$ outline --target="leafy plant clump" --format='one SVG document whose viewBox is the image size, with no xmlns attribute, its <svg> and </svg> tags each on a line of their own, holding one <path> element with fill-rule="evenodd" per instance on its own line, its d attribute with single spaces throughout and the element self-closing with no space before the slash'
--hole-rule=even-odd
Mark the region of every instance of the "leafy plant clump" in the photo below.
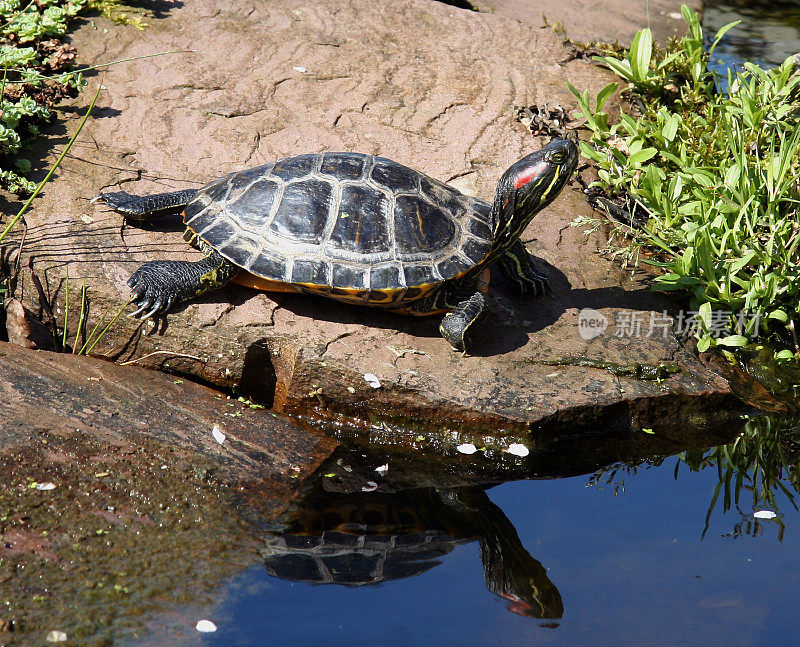
<svg viewBox="0 0 800 647">
<path fill-rule="evenodd" d="M 69 22 L 81 12 L 86 10 L 99 11 L 114 19 L 139 27 L 143 26 L 139 18 L 130 19 L 120 8 L 120 3 L 114 0 L 0 0 L 0 65 L 2 76 L 0 87 L 0 186 L 16 194 L 31 194 L 36 185 L 24 176 L 32 169 L 30 161 L 18 155 L 25 145 L 39 134 L 39 127 L 51 119 L 51 107 L 65 96 L 74 96 L 86 83 L 81 72 L 73 69 L 76 56 L 75 48 L 60 41 L 59 37 L 66 33 Z"/>
<path fill-rule="evenodd" d="M 800 218 L 800 74 L 793 59 L 770 71 L 747 62 L 740 72 L 729 72 L 727 94 L 718 92 L 718 77 L 706 68 L 710 54 L 732 23 L 719 31 L 706 52 L 699 17 L 684 5 L 681 12 L 689 27 L 689 36 L 670 42 L 664 50 L 654 47 L 650 29 L 639 31 L 628 52 L 595 58 L 630 83 L 624 95 L 636 116 L 622 113 L 620 121 L 612 126 L 602 107 L 619 85 L 613 82 L 600 92 L 592 109 L 588 94 L 570 87 L 592 132 L 590 141 L 581 143 L 582 154 L 597 165 L 598 179 L 592 186 L 612 204 L 622 204 L 628 217 L 623 237 L 614 238 L 615 252 L 663 268 L 664 273 L 655 279 L 654 289 L 685 292 L 689 297 L 700 352 L 715 346 L 731 348 L 744 346 L 764 334 L 783 347 L 778 358 L 793 358 L 799 349 L 797 335 L 800 282 Z"/>
</svg>

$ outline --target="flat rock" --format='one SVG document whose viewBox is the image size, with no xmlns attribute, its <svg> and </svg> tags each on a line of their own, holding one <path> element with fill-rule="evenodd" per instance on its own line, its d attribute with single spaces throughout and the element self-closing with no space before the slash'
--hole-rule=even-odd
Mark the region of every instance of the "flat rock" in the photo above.
<svg viewBox="0 0 800 647">
<path fill-rule="evenodd" d="M 27 446 L 41 435 L 76 438 L 86 435 L 118 447 L 138 443 L 146 439 L 211 471 L 222 482 L 257 485 L 268 499 L 292 498 L 297 477 L 310 475 L 335 447 L 334 442 L 318 434 L 302 430 L 270 413 L 224 396 L 204 386 L 137 367 L 125 367 L 94 358 L 25 349 L 0 341 L 0 413 L 5 424 L 0 452 L 7 453 L 18 447 Z"/>
<path fill-rule="evenodd" d="M 636 32 L 650 26 L 656 41 L 664 42 L 671 37 L 686 35 L 686 24 L 681 15 L 681 4 L 687 4 L 694 12 L 700 12 L 703 6 L 700 0 L 677 1 L 673 0 L 652 0 L 648 2 L 632 2 L 624 0 L 475 0 L 474 4 L 480 10 L 515 19 L 540 27 L 550 27 L 563 28 L 566 36 L 574 41 L 587 43 L 597 41 L 628 45 Z"/>
<path fill-rule="evenodd" d="M 595 94 L 613 78 L 584 60 L 565 63 L 561 41 L 550 31 L 501 16 L 464 11 L 426 0 L 373 3 L 366 0 L 215 3 L 199 0 L 170 7 L 143 32 L 94 19 L 75 34 L 74 41 L 85 63 L 101 63 L 169 51 L 185 52 L 115 64 L 95 80 L 106 87 L 95 113 L 55 179 L 28 215 L 23 266 L 31 259 L 59 321 L 63 321 L 67 274 L 72 295 L 67 319 L 71 339 L 78 327 L 81 284 L 87 285 L 89 331 L 107 310 L 114 314 L 128 299 L 127 278 L 143 260 L 199 258 L 182 240 L 180 222 L 168 221 L 137 228 L 90 199 L 105 189 L 146 193 L 193 187 L 232 171 L 301 152 L 350 150 L 387 156 L 490 200 L 498 177 L 513 161 L 540 146 L 514 118 L 516 107 L 553 103 L 575 106 L 564 81 Z M 93 349 L 93 353 L 235 389 L 290 413 L 323 415 L 329 420 L 396 421 L 446 428 L 532 430 L 559 423 L 563 428 L 685 424 L 733 403 L 727 382 L 705 367 L 670 334 L 647 334 L 649 324 L 672 305 L 646 290 L 646 283 L 599 255 L 607 237 L 602 228 L 589 235 L 568 225 L 577 216 L 592 216 L 580 190 L 572 186 L 534 220 L 522 239 L 541 260 L 556 296 L 540 301 L 521 301 L 496 280 L 491 313 L 481 324 L 472 357 L 454 353 L 439 336 L 437 318 L 408 318 L 303 295 L 271 295 L 233 286 L 178 308 L 154 327 L 121 316 Z M 662 382 L 617 377 L 596 368 L 539 364 L 569 355 L 627 364 L 675 362 L 683 371 Z M 578 312 L 595 308 L 611 323 L 605 335 L 586 341 L 578 333 Z M 29 309 L 41 308 L 26 272 L 16 289 Z M 615 318 L 640 321 L 642 330 L 614 326 Z M 382 387 L 372 389 L 363 375 L 377 375 Z M 51 133 L 51 145 L 65 142 L 64 133 Z M 586 20 L 598 24 L 595 11 L 587 11 Z"/>
</svg>

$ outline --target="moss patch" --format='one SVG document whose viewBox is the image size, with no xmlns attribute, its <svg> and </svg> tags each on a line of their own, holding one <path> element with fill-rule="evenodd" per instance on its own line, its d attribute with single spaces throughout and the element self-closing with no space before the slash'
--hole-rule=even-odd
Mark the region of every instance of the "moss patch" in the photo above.
<svg viewBox="0 0 800 647">
<path fill-rule="evenodd" d="M 254 562 L 258 539 L 248 524 L 232 513 L 236 488 L 214 482 L 200 463 L 157 443 L 109 444 L 81 432 L 60 436 L 43 430 L 23 447 L 0 453 L 0 477 L 5 485 L 0 492 L 0 571 L 1 590 L 0 644 L 43 644 L 49 631 L 63 631 L 68 637 L 67 645 L 108 645 L 120 637 L 141 637 L 147 617 L 178 604 L 205 603 L 212 589 L 225 578 Z"/>
</svg>

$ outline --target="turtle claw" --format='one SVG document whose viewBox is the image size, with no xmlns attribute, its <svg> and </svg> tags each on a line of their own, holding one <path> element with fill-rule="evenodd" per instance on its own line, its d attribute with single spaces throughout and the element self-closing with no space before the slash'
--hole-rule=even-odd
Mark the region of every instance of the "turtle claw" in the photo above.
<svg viewBox="0 0 800 647">
<path fill-rule="evenodd" d="M 167 312 L 178 297 L 178 287 L 174 285 L 169 263 L 164 261 L 153 261 L 140 266 L 127 282 L 131 290 L 131 301 L 136 306 L 136 310 L 127 316 L 138 319 L 147 319 Z"/>
<path fill-rule="evenodd" d="M 150 317 L 157 308 L 154 310 L 150 310 L 145 316 L 139 316 L 143 313 L 149 310 L 153 304 L 152 299 L 146 299 L 136 303 L 138 307 L 134 312 L 127 316 L 131 318 L 140 319 L 145 319 Z"/>
</svg>

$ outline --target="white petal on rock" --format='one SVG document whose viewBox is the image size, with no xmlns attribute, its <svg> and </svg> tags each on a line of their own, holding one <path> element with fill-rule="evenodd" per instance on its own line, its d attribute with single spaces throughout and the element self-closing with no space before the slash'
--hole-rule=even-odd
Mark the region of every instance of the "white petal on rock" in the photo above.
<svg viewBox="0 0 800 647">
<path fill-rule="evenodd" d="M 47 642 L 55 643 L 60 642 L 65 642 L 67 639 L 67 634 L 62 631 L 53 630 L 48 633 L 46 637 Z"/>
<path fill-rule="evenodd" d="M 385 476 L 388 471 L 389 471 L 389 467 L 388 463 L 375 468 L 375 471 L 381 476 Z"/>
<path fill-rule="evenodd" d="M 377 483 L 373 481 L 369 481 L 361 488 L 363 492 L 370 492 L 376 490 L 378 487 Z"/>
<path fill-rule="evenodd" d="M 518 443 L 513 443 L 507 448 L 508 453 L 521 457 L 527 456 L 530 452 L 528 448 L 524 444 Z"/>
<path fill-rule="evenodd" d="M 37 483 L 36 488 L 38 490 L 43 491 L 47 491 L 55 489 L 55 484 L 51 482 L 47 482 L 45 483 Z"/>
<path fill-rule="evenodd" d="M 307 71 L 308 70 L 304 67 L 300 66 L 294 66 L 293 69 L 298 72 L 302 73 L 306 73 Z"/>
<path fill-rule="evenodd" d="M 220 426 L 218 424 L 214 424 L 212 430 L 212 434 L 215 440 L 221 444 L 225 442 L 226 436 L 221 430 Z"/>
<path fill-rule="evenodd" d="M 212 621 L 203 619 L 198 621 L 196 625 L 196 629 L 198 632 L 207 633 L 215 632 L 217 629 L 217 627 Z"/>
<path fill-rule="evenodd" d="M 365 381 L 373 388 L 377 389 L 381 387 L 381 383 L 379 379 L 375 375 L 367 372 L 364 376 Z"/>
<path fill-rule="evenodd" d="M 776 513 L 770 510 L 759 510 L 754 513 L 753 516 L 758 519 L 767 519 L 765 520 L 773 519 L 777 517 Z"/>
<path fill-rule="evenodd" d="M 476 446 L 471 443 L 465 443 L 457 446 L 456 448 L 458 452 L 469 455 L 474 454 L 477 450 Z"/>
</svg>

